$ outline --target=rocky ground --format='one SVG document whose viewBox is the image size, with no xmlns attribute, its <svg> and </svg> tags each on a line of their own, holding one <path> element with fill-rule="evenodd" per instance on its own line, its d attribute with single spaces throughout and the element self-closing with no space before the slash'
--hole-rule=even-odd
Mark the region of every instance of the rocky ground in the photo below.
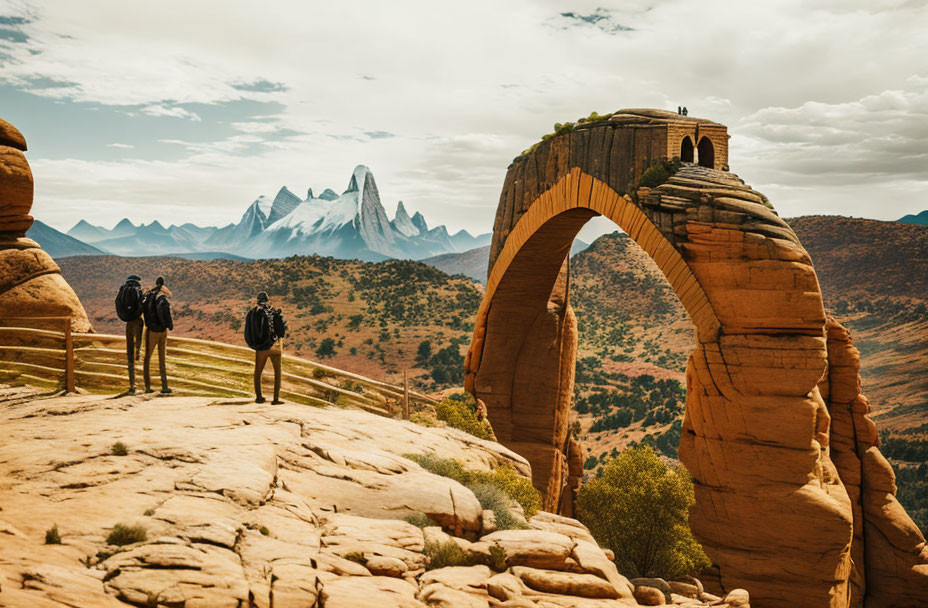
<svg viewBox="0 0 928 608">
<path fill-rule="evenodd" d="M 192 397 L 39 396 L 33 389 L 0 388 L 0 419 L 5 436 L 0 449 L 0 607 L 124 606 L 169 607 L 293 607 L 344 608 L 537 606 L 588 608 L 662 604 L 746 606 L 746 593 L 735 590 L 725 600 L 701 592 L 697 582 L 627 581 L 579 522 L 545 513 L 533 516 L 524 530 L 497 531 L 471 491 L 451 479 L 432 474 L 402 455 L 430 453 L 460 461 L 467 468 L 486 471 L 504 465 L 528 476 L 527 461 L 498 444 L 476 439 L 455 429 L 427 428 L 362 412 L 291 405 L 275 406 Z M 429 569 L 429 548 L 443 543 L 459 545 L 471 565 Z M 145 537 L 120 546 L 107 542 L 116 524 L 143 528 Z M 414 514 L 428 514 L 439 526 L 420 528 L 404 520 Z M 62 543 L 45 545 L 46 533 L 55 525 Z"/>
</svg>

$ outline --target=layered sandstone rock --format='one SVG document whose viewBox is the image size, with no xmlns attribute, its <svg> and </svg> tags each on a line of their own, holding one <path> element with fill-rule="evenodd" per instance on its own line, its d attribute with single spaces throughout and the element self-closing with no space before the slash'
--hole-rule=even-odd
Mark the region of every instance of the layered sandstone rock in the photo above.
<svg viewBox="0 0 928 608">
<path fill-rule="evenodd" d="M 210 606 L 387 608 L 492 606 L 616 608 L 635 605 L 630 585 L 578 521 L 542 512 L 530 520 L 528 529 L 486 533 L 474 494 L 455 481 L 429 473 L 403 455 L 409 452 L 456 459 L 467 468 L 486 471 L 503 465 L 529 476 L 527 461 L 497 443 L 480 440 L 454 429 L 427 428 L 356 411 L 311 408 L 298 405 L 260 406 L 244 401 L 217 402 L 208 398 L 135 396 L 116 399 L 87 395 L 41 398 L 27 389 L 0 389 L 0 422 L 5 434 L 0 453 L 0 605 L 13 608 L 128 605 L 173 608 Z M 484 565 L 449 567 L 427 571 L 426 542 L 455 542 L 470 556 L 504 555 L 500 573 Z M 124 546 L 107 545 L 107 534 L 117 522 L 145 527 L 147 540 Z M 402 518 L 424 512 L 443 526 L 419 529 Z M 57 523 L 61 545 L 43 545 L 45 532 Z M 115 457 L 110 448 L 119 440 L 129 454 Z"/>
<path fill-rule="evenodd" d="M 696 501 L 689 521 L 714 565 L 707 587 L 719 594 L 737 587 L 747 588 L 759 605 L 843 608 L 853 599 L 849 585 L 888 588 L 918 572 L 919 539 L 890 525 L 880 529 L 886 543 L 907 557 L 904 563 L 854 569 L 862 560 L 853 532 L 866 535 L 867 502 L 855 518 L 853 487 L 862 476 L 842 450 L 832 455 L 831 418 L 819 384 L 827 370 L 824 306 L 811 259 L 788 224 L 778 217 L 766 198 L 723 169 L 718 156 L 714 168 L 686 163 L 664 183 L 652 188 L 636 187 L 646 167 L 668 157 L 683 129 L 711 130 L 718 141 L 725 128 L 709 122 L 682 125 L 674 114 L 629 109 L 542 142 L 512 163 L 506 176 L 494 227 L 488 283 L 467 358 L 467 389 L 485 402 L 499 439 L 531 461 L 536 488 L 546 493 L 546 507 L 571 510 L 570 443 L 561 425 L 570 407 L 562 392 L 572 386 L 576 339 L 571 320 L 567 258 L 572 240 L 586 221 L 598 214 L 610 218 L 655 260 L 693 320 L 700 341 L 687 367 L 687 407 L 679 455 L 695 479 Z M 864 469 L 873 468 L 875 495 L 869 510 L 896 510 L 891 483 L 877 451 L 861 457 Z M 913 605 L 928 600 L 918 583 Z M 896 512 L 880 521 L 901 521 L 905 516 Z M 862 426 L 863 438 L 874 434 Z"/>
<path fill-rule="evenodd" d="M 24 237 L 34 219 L 29 215 L 33 200 L 33 181 L 31 171 L 24 154 L 27 148 L 25 139 L 15 127 L 0 118 L 0 318 L 10 316 L 70 316 L 75 331 L 86 332 L 92 329 L 82 305 L 67 282 L 61 277 L 59 267 L 33 240 Z"/>
<path fill-rule="evenodd" d="M 848 331 L 830 316 L 827 321 L 828 374 L 819 385 L 831 415 L 830 440 L 833 460 L 848 492 L 853 511 L 854 535 L 851 552 L 853 562 L 851 606 L 864 606 L 868 608 L 913 607 L 924 604 L 928 595 L 928 547 L 920 531 L 896 500 L 895 478 L 891 467 L 880 452 L 876 427 L 868 415 L 870 410 L 869 402 L 860 389 L 860 354 L 853 345 Z"/>
</svg>

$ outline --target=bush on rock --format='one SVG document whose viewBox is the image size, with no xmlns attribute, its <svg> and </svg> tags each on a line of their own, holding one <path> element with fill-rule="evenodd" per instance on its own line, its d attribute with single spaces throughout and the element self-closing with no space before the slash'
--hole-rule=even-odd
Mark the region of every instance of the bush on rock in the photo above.
<svg viewBox="0 0 928 608">
<path fill-rule="evenodd" d="M 636 577 L 661 577 L 669 579 L 695 574 L 711 564 L 689 528 L 688 512 L 695 499 L 693 485 L 688 472 L 682 467 L 668 467 L 648 445 L 626 450 L 603 467 L 601 475 L 583 486 L 578 496 L 577 505 L 580 520 L 586 524 L 599 544 L 614 552 L 616 565 L 624 575 Z"/>
</svg>

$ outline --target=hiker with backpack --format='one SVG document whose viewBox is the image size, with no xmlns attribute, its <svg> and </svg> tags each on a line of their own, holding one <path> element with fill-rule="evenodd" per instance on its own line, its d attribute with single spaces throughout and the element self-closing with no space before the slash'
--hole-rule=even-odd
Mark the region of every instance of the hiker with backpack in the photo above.
<svg viewBox="0 0 928 608">
<path fill-rule="evenodd" d="M 123 286 L 119 290 L 115 300 L 117 316 L 126 323 L 125 333 L 126 339 L 126 350 L 129 384 L 128 394 L 135 394 L 135 364 L 139 358 L 141 349 L 143 324 L 142 317 L 142 304 L 143 294 L 141 286 L 141 278 L 136 275 L 130 275 Z"/>
<path fill-rule="evenodd" d="M 142 307 L 146 329 L 145 337 L 144 380 L 146 394 L 152 392 L 150 378 L 150 363 L 155 347 L 158 351 L 161 381 L 161 394 L 169 394 L 173 391 L 168 387 L 165 361 L 167 332 L 174 329 L 170 308 L 169 298 L 173 295 L 164 283 L 164 277 L 158 277 L 155 286 L 144 294 Z"/>
<path fill-rule="evenodd" d="M 255 358 L 254 386 L 257 404 L 266 402 L 262 395 L 261 379 L 262 373 L 268 359 L 272 362 L 274 373 L 274 394 L 272 405 L 284 403 L 279 399 L 281 380 L 282 341 L 286 334 L 287 325 L 283 318 L 281 309 L 275 309 L 270 306 L 267 292 L 260 292 L 256 298 L 256 305 L 247 313 L 244 326 L 244 335 L 247 345 L 256 351 Z"/>
</svg>

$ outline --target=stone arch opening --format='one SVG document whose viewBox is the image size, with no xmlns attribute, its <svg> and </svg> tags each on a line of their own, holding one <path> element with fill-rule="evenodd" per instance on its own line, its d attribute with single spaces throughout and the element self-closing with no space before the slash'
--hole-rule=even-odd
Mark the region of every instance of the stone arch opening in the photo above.
<svg viewBox="0 0 928 608">
<path fill-rule="evenodd" d="M 684 162 L 694 162 L 694 147 L 692 139 L 688 136 L 685 136 L 681 142 L 680 151 L 680 160 Z"/>
<path fill-rule="evenodd" d="M 714 168 L 715 164 L 715 155 L 714 146 L 711 140 L 708 137 L 704 136 L 699 140 L 698 147 L 698 164 L 703 167 Z"/>
<path fill-rule="evenodd" d="M 609 218 L 654 260 L 695 324 L 698 342 L 686 370 L 687 397 L 679 456 L 694 477 L 698 503 L 691 514 L 692 529 L 716 564 L 724 564 L 720 587 L 750 578 L 753 593 L 775 597 L 781 584 L 774 567 L 758 575 L 741 572 L 729 557 L 772 540 L 756 522 L 788 519 L 799 537 L 830 536 L 837 546 L 847 546 L 851 536 L 850 521 L 840 505 L 848 498 L 824 448 L 814 437 L 827 433 L 828 413 L 816 387 L 825 369 L 824 314 L 811 264 L 784 260 L 797 241 L 778 251 L 764 245 L 745 254 L 744 243 L 730 250 L 737 228 L 716 228 L 706 219 L 715 199 L 749 195 L 727 173 L 684 166 L 669 183 L 630 197 L 576 166 L 528 203 L 495 255 L 467 360 L 467 389 L 485 403 L 499 440 L 531 462 L 535 485 L 544 494 L 545 508 L 572 515 L 573 498 L 582 480 L 582 451 L 568 432 L 578 339 L 577 321 L 570 303 L 569 250 L 574 237 L 586 222 L 599 215 Z M 794 490 L 756 496 L 741 482 L 758 478 L 759 462 L 804 445 L 810 460 L 777 469 L 775 483 Z M 846 592 L 847 580 L 803 591 L 824 596 Z M 685 225 L 685 239 L 674 236 L 673 222 L 662 221 L 674 208 Z M 848 554 L 836 554 L 830 568 L 847 568 Z M 742 500 L 757 501 L 748 512 L 732 507 Z M 795 414 L 788 424 L 776 413 L 780 407 Z M 810 551 L 807 567 L 814 568 L 822 554 Z M 788 276 L 788 289 L 774 278 Z M 773 283 L 755 282 L 763 274 Z"/>
<path fill-rule="evenodd" d="M 697 343 L 686 368 L 686 408 L 678 456 L 693 477 L 696 497 L 689 524 L 716 567 L 702 575 L 710 589 L 746 587 L 757 605 L 844 608 L 850 605 L 914 605 L 895 581 L 923 589 L 928 582 L 923 536 L 894 500 L 890 465 L 881 457 L 853 361 L 838 330 L 826 321 L 820 290 L 810 257 L 789 225 L 774 212 L 767 199 L 723 168 L 728 165 L 727 130 L 719 123 L 656 110 L 629 108 L 539 142 L 511 163 L 503 185 L 491 241 L 488 281 L 466 360 L 466 390 L 485 402 L 500 441 L 531 461 L 535 485 L 544 492 L 545 508 L 570 515 L 583 471 L 581 451 L 567 431 L 577 348 L 577 325 L 570 301 L 569 249 L 574 236 L 588 220 L 599 215 L 610 218 L 655 261 L 697 328 Z M 685 164 L 662 184 L 637 188 L 644 169 L 677 155 L 679 138 L 696 124 L 704 136 L 696 147 L 700 166 Z"/>
</svg>

